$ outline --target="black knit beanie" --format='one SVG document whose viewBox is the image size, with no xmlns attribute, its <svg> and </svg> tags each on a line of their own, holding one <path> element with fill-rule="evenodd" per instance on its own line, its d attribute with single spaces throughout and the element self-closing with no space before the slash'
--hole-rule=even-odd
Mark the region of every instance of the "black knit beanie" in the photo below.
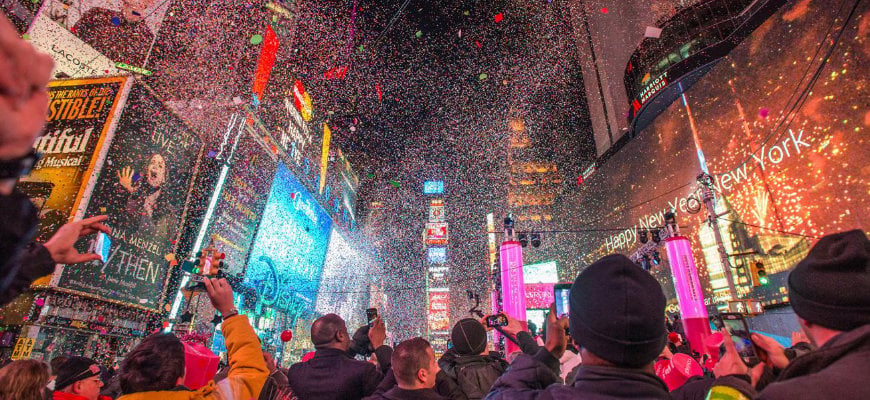
<svg viewBox="0 0 870 400">
<path fill-rule="evenodd" d="M 55 389 L 59 391 L 79 381 L 100 375 L 100 369 L 98 364 L 94 360 L 84 357 L 72 356 L 60 366 L 55 382 Z"/>
<path fill-rule="evenodd" d="M 451 340 L 455 351 L 460 355 L 479 355 L 486 349 L 487 341 L 486 330 L 480 321 L 470 318 L 466 318 L 457 322 L 454 326 L 451 333 Z"/>
<path fill-rule="evenodd" d="M 661 352 L 667 341 L 665 325 L 665 298 L 659 283 L 649 274 L 623 255 L 615 254 L 601 258 L 580 273 L 570 290 L 570 333 L 576 343 L 602 359 L 622 367 L 640 367 L 652 362 Z"/>
<path fill-rule="evenodd" d="M 810 250 L 806 258 L 797 264 L 788 277 L 789 298 L 795 313 L 804 320 L 835 330 L 848 331 L 870 323 L 870 241 L 862 230 L 853 230 L 824 236 Z"/>
</svg>

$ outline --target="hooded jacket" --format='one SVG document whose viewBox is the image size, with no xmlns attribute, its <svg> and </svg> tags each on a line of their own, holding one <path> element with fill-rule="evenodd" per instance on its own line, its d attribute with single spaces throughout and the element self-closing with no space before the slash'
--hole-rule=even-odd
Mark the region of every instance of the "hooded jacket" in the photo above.
<svg viewBox="0 0 870 400">
<path fill-rule="evenodd" d="M 222 322 L 222 331 L 225 338 L 230 366 L 227 378 L 216 384 L 213 380 L 197 390 L 188 390 L 182 387 L 174 390 L 132 393 L 121 396 L 118 400 L 248 400 L 257 398 L 269 374 L 258 339 L 246 316 L 236 315 Z"/>
<path fill-rule="evenodd" d="M 806 353 L 790 361 L 789 365 L 782 371 L 775 381 L 766 387 L 760 394 L 756 392 L 749 382 L 736 376 L 730 376 L 717 380 L 710 392 L 714 394 L 723 393 L 733 395 L 737 391 L 745 398 L 767 399 L 771 400 L 809 398 L 822 398 L 842 400 L 861 399 L 870 399 L 870 387 L 867 383 L 870 372 L 870 325 L 865 325 L 851 331 L 845 332 L 831 339 L 817 350 Z"/>
<path fill-rule="evenodd" d="M 521 355 L 515 360 L 510 369 L 496 381 L 486 399 L 493 400 L 553 400 L 582 399 L 586 400 L 621 399 L 672 399 L 663 381 L 653 374 L 639 370 L 596 366 L 580 366 L 573 385 L 569 386 L 558 384 L 559 378 L 554 371 L 559 371 L 559 361 L 544 347 L 535 356 Z"/>
</svg>

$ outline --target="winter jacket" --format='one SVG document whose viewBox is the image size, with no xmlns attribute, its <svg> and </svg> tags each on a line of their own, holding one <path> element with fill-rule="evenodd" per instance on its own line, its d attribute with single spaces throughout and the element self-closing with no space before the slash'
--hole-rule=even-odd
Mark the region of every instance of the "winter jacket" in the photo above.
<svg viewBox="0 0 870 400">
<path fill-rule="evenodd" d="M 482 399 L 486 396 L 495 381 L 502 375 L 509 365 L 498 353 L 491 353 L 487 355 L 467 355 L 461 356 L 448 350 L 438 361 L 439 366 L 445 374 L 446 378 L 452 380 L 466 398 L 470 400 Z"/>
<path fill-rule="evenodd" d="M 594 400 L 613 399 L 671 399 L 667 387 L 663 381 L 653 374 L 639 370 L 610 367 L 592 366 L 580 366 L 572 386 L 558 384 L 559 378 L 556 373 L 559 369 L 559 361 L 546 348 L 542 348 L 535 356 L 521 355 L 514 362 L 509 370 L 497 380 L 486 399 L 491 400 L 551 400 L 574 399 Z"/>
<path fill-rule="evenodd" d="M 83 396 L 58 391 L 54 391 L 52 395 L 52 400 L 88 400 L 88 398 Z M 99 396 L 97 400 L 111 400 L 111 398 L 106 396 Z"/>
<path fill-rule="evenodd" d="M 293 364 L 288 370 L 288 378 L 292 389 L 298 398 L 302 400 L 318 400 L 323 399 L 346 400 L 358 400 L 373 393 L 383 378 L 379 368 L 371 363 L 350 358 L 344 351 L 337 349 L 322 349 L 316 351 L 314 357 L 306 362 Z"/>
<path fill-rule="evenodd" d="M 846 400 L 857 399 L 870 399 L 870 387 L 867 383 L 870 372 L 870 323 L 834 337 L 818 349 L 800 356 L 790 361 L 789 365 L 782 371 L 775 381 L 758 394 L 745 377 L 730 376 L 717 380 L 711 390 L 711 395 L 730 395 L 736 399 L 743 398 L 769 399 L 773 400 L 806 398 Z"/>
<path fill-rule="evenodd" d="M 37 211 L 26 195 L 16 189 L 10 195 L 0 195 L 0 219 L 3 223 L 0 227 L 0 307 L 10 302 L 23 292 L 29 289 L 31 283 L 38 278 L 50 274 L 54 271 L 55 265 L 49 253 L 42 244 L 32 242 L 37 233 L 36 229 L 38 222 Z"/>
<path fill-rule="evenodd" d="M 213 380 L 197 390 L 189 390 L 183 387 L 172 390 L 134 393 L 121 396 L 118 400 L 241 400 L 257 399 L 269 374 L 260 346 L 259 340 L 255 332 L 244 315 L 237 315 L 223 321 L 222 326 L 222 331 L 226 341 L 226 345 L 230 367 L 227 378 L 217 383 Z"/>
<path fill-rule="evenodd" d="M 379 394 L 375 394 L 365 399 L 368 400 L 448 400 L 441 396 L 433 389 L 429 389 L 407 390 L 396 387 L 386 392 Z"/>
</svg>

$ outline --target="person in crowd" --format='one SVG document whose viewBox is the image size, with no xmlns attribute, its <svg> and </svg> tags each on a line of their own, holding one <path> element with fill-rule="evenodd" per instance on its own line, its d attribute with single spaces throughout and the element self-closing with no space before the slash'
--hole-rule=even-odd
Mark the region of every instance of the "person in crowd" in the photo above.
<svg viewBox="0 0 870 400">
<path fill-rule="evenodd" d="M 212 381 L 197 390 L 190 390 L 182 385 L 186 371 L 184 345 L 175 335 L 159 333 L 147 337 L 124 358 L 119 375 L 120 384 L 123 394 L 118 400 L 137 400 L 156 399 L 165 400 L 198 399 L 257 399 L 269 374 L 257 336 L 246 316 L 240 315 L 234 306 L 232 289 L 225 279 L 204 279 L 208 296 L 213 306 L 224 317 L 221 327 L 226 343 L 230 368 L 227 378 L 218 384 Z"/>
<path fill-rule="evenodd" d="M 766 399 L 826 398 L 842 400 L 857 399 L 870 399 L 870 388 L 867 384 L 867 378 L 870 374 L 870 241 L 861 229 L 823 236 L 811 249 L 808 254 L 789 274 L 787 284 L 790 301 L 803 331 L 816 349 L 790 360 L 788 352 L 773 339 L 757 334 L 752 335 L 753 342 L 766 353 L 766 362 L 749 369 L 741 359 L 729 335 L 723 334 L 726 352 L 713 371 L 718 378 L 711 389 L 709 398 L 723 398 L 727 395 L 735 399 L 753 398 Z M 753 386 L 767 365 L 779 372 L 776 380 L 757 393 Z"/>
<path fill-rule="evenodd" d="M 659 283 L 648 273 L 644 271 L 623 255 L 610 255 L 600 259 L 582 271 L 573 284 L 570 294 L 570 316 L 557 319 L 552 305 L 547 321 L 547 336 L 545 346 L 533 356 L 520 355 L 509 370 L 496 381 L 487 399 L 589 399 L 620 398 L 671 399 L 667 387 L 663 381 L 654 374 L 653 362 L 662 351 L 667 340 L 664 317 L 665 298 Z M 559 361 L 567 346 L 567 329 L 570 321 L 570 334 L 581 350 L 582 362 L 572 386 L 558 384 Z"/>
<path fill-rule="evenodd" d="M 434 352 L 428 341 L 420 337 L 417 337 L 404 341 L 397 345 L 392 354 L 391 361 L 391 368 L 396 384 L 384 392 L 379 391 L 366 399 L 371 400 L 447 400 L 434 389 L 435 388 L 440 369 L 436 360 Z"/>
<path fill-rule="evenodd" d="M 45 386 L 49 379 L 49 371 L 47 366 L 43 362 L 32 359 L 15 361 L 3 367 L 0 371 L 0 400 L 42 400 L 44 397 L 44 392 Z"/>
<path fill-rule="evenodd" d="M 487 329 L 481 321 L 471 318 L 459 320 L 453 327 L 451 333 L 452 348 L 443 354 L 438 364 L 448 377 L 453 380 L 467 399 L 481 399 L 485 397 L 492 385 L 507 368 L 509 364 L 497 353 L 491 353 L 487 351 Z M 530 335 L 522 329 L 520 323 L 510 316 L 505 315 L 508 319 L 508 326 L 502 327 L 503 331 L 513 336 L 517 335 L 521 332 L 531 340 Z"/>
<path fill-rule="evenodd" d="M 100 378 L 100 368 L 96 361 L 85 357 L 73 356 L 63 363 L 57 374 L 53 396 L 53 400 L 110 400 L 110 398 L 100 396 L 100 390 L 103 386 L 103 382 Z"/>
<path fill-rule="evenodd" d="M 48 392 L 48 396 L 47 398 L 51 399 L 51 393 L 55 388 L 55 383 L 57 376 L 58 371 L 60 371 L 62 364 L 68 360 L 68 357 L 64 356 L 57 356 L 50 361 L 50 376 L 49 381 L 46 386 Z"/>
<path fill-rule="evenodd" d="M 314 321 L 311 328 L 311 340 L 316 349 L 314 357 L 307 361 L 294 364 L 287 370 L 290 386 L 300 400 L 318 399 L 361 399 L 372 394 L 376 389 L 385 375 L 374 365 L 368 362 L 352 359 L 349 355 L 352 341 L 344 320 L 336 314 L 327 314 Z M 368 333 L 368 338 L 373 348 L 381 350 L 386 339 L 386 329 L 381 319 L 377 317 Z"/>
<path fill-rule="evenodd" d="M 50 57 L 37 51 L 28 43 L 20 38 L 11 22 L 4 16 L 0 14 L 0 121 L 4 121 L 0 129 L 0 219 L 4 222 L 0 228 L 0 305 L 7 304 L 28 288 L 35 279 L 52 273 L 56 264 L 72 264 L 99 259 L 97 254 L 81 254 L 72 246 L 80 237 L 101 231 L 109 233 L 109 229 L 101 223 L 108 217 L 103 216 L 88 218 L 62 226 L 44 245 L 33 241 L 37 233 L 38 211 L 28 198 L 15 186 L 19 176 L 25 174 L 36 161 L 37 156 L 33 149 L 34 142 L 41 134 L 44 127 L 48 101 L 47 86 L 54 64 Z"/>
<path fill-rule="evenodd" d="M 672 354 L 681 353 L 691 355 L 692 351 L 689 347 L 687 343 L 683 342 L 682 337 L 679 333 L 675 332 L 670 332 L 668 335 L 668 346 Z"/>
<path fill-rule="evenodd" d="M 390 367 L 392 350 L 390 346 L 386 346 L 382 345 L 376 348 L 372 344 L 369 338 L 370 326 L 367 324 L 358 328 L 354 333 L 351 339 L 351 343 L 348 352 L 348 356 L 352 358 L 359 356 L 366 358 L 369 362 L 378 367 L 382 374 L 386 374 Z"/>
<path fill-rule="evenodd" d="M 286 375 L 278 367 L 274 358 L 270 353 L 264 351 L 263 356 L 267 367 L 270 373 L 260 393 L 259 400 L 291 400 L 296 398 L 291 389 Z"/>
</svg>

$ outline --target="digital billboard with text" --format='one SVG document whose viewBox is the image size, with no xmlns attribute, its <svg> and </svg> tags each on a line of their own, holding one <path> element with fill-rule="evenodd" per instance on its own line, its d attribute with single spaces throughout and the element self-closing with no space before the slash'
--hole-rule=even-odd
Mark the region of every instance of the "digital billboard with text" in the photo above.
<svg viewBox="0 0 870 400">
<path fill-rule="evenodd" d="M 784 281 L 789 270 L 806 255 L 812 243 L 825 234 L 868 226 L 870 163 L 867 131 L 870 127 L 870 65 L 864 31 L 870 11 L 864 6 L 845 27 L 846 14 L 827 2 L 815 0 L 787 4 L 743 42 L 649 126 L 586 179 L 570 211 L 575 225 L 612 230 L 581 234 L 576 241 L 583 265 L 612 252 L 630 253 L 640 246 L 637 230 L 663 225 L 665 212 L 675 209 L 682 234 L 690 239 L 708 299 L 724 305 L 726 281 L 712 229 L 704 221 L 707 213 L 699 201 L 697 177 L 704 164 L 714 178 L 717 215 L 726 253 L 738 255 L 730 258 L 740 296 L 760 299 L 767 303 L 789 301 Z M 770 285 L 752 288 L 748 265 L 761 261 L 770 276 Z M 826 64 L 820 59 L 831 47 L 827 26 L 846 29 Z M 809 88 L 815 70 L 819 70 L 818 80 Z M 666 261 L 659 268 L 669 271 Z"/>
</svg>

